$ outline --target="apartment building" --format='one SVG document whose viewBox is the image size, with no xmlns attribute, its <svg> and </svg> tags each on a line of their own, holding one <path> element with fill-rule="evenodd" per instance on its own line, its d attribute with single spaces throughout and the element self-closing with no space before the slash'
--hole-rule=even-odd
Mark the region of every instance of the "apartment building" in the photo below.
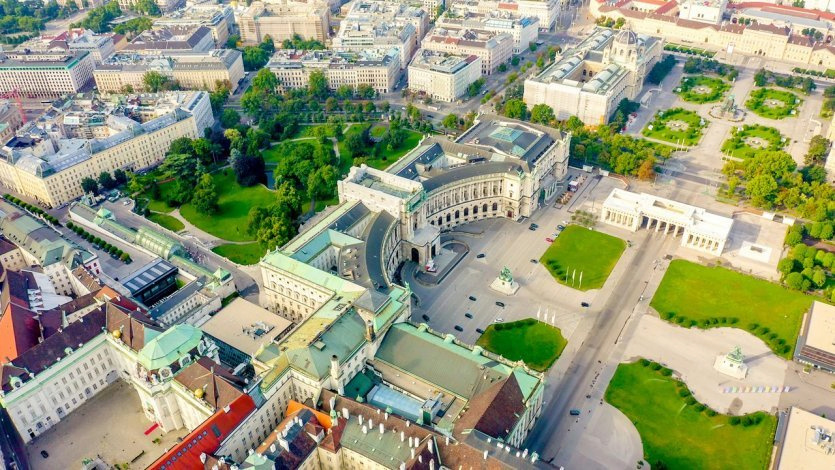
<svg viewBox="0 0 835 470">
<path fill-rule="evenodd" d="M 186 0 L 154 0 L 154 1 L 163 13 L 170 13 L 182 7 L 186 2 Z M 131 10 L 136 4 L 138 0 L 118 0 L 118 4 L 123 11 Z"/>
<path fill-rule="evenodd" d="M 152 29 L 143 32 L 137 36 L 124 48 L 122 52 L 150 55 L 154 55 L 189 52 L 208 52 L 215 48 L 215 41 L 211 31 L 208 27 L 191 25 L 175 25 Z"/>
<path fill-rule="evenodd" d="M 114 98 L 110 103 L 96 99 L 81 99 L 57 104 L 38 119 L 27 123 L 0 151 L 0 181 L 7 187 L 53 208 L 82 195 L 81 180 L 87 177 L 96 178 L 102 171 L 111 172 L 118 168 L 137 170 L 159 163 L 165 156 L 171 141 L 181 137 L 198 138 L 214 121 L 207 92 L 175 92 L 152 95 L 134 95 Z M 86 122 L 90 133 L 102 137 L 84 138 L 71 138 L 65 130 L 66 124 Z M 97 115 L 97 119 L 82 119 L 83 115 Z"/>
<path fill-rule="evenodd" d="M 0 100 L 0 143 L 3 143 L 13 136 L 15 132 L 22 124 L 23 117 L 22 110 L 16 104 L 9 100 Z"/>
<path fill-rule="evenodd" d="M 145 86 L 143 80 L 146 73 L 152 71 L 160 73 L 178 82 L 183 89 L 215 91 L 218 83 L 226 83 L 234 90 L 244 76 L 242 52 L 231 49 L 218 49 L 207 52 L 167 54 L 155 56 L 126 53 L 116 54 L 94 71 L 93 75 L 99 91 L 103 93 L 120 93 L 127 89 L 143 90 Z"/>
<path fill-rule="evenodd" d="M 370 48 L 397 49 L 400 54 L 400 67 L 405 70 L 413 54 L 419 47 L 420 42 L 427 30 L 428 24 L 428 17 L 423 9 L 401 3 L 363 0 L 354 2 L 345 18 L 341 21 L 339 29 L 332 41 L 333 49 L 343 51 L 359 51 Z"/>
<path fill-rule="evenodd" d="M 459 56 L 421 49 L 415 55 L 408 69 L 408 87 L 414 93 L 423 93 L 435 100 L 440 101 L 451 102 L 466 94 L 468 86 L 481 77 L 481 59 L 475 55 L 465 56 Z"/>
<path fill-rule="evenodd" d="M 215 43 L 215 47 L 219 48 L 224 46 L 235 23 L 233 9 L 228 5 L 208 3 L 204 4 L 192 4 L 183 9 L 169 13 L 154 20 L 154 27 L 160 28 L 177 27 L 196 27 L 203 26 L 209 28 Z"/>
<path fill-rule="evenodd" d="M 505 33 L 512 36 L 514 42 L 513 53 L 518 54 L 528 49 L 531 42 L 536 42 L 538 36 L 540 24 L 539 18 L 534 16 L 522 17 L 518 13 L 504 10 L 492 11 L 483 14 L 468 8 L 466 4 L 453 4 L 453 6 L 442 14 L 435 22 L 436 26 L 442 27 L 469 28 L 479 29 L 499 33 Z"/>
<path fill-rule="evenodd" d="M 298 35 L 306 39 L 314 39 L 324 42 L 329 37 L 330 19 L 330 11 L 326 6 L 288 0 L 282 0 L 277 2 L 253 2 L 249 7 L 241 7 L 235 14 L 242 42 L 251 45 L 260 43 L 267 36 L 271 37 L 275 42 L 280 42 Z"/>
<path fill-rule="evenodd" d="M 422 45 L 423 49 L 463 56 L 475 55 L 481 59 L 482 71 L 483 75 L 491 75 L 501 64 L 511 60 L 514 47 L 514 41 L 512 35 L 505 33 L 498 33 L 481 29 L 473 29 L 464 27 L 436 26 L 424 39 Z"/>
<path fill-rule="evenodd" d="M 92 81 L 92 75 L 95 65 L 92 55 L 88 52 L 76 52 L 70 53 L 62 51 L 49 52 L 15 51 L 6 53 L 4 58 L 0 58 L 0 93 L 9 92 L 15 90 L 24 96 L 41 97 L 56 97 L 65 94 L 75 94 L 84 89 Z"/>
<path fill-rule="evenodd" d="M 484 15 L 490 14 L 492 12 L 509 12 L 522 17 L 535 17 L 539 19 L 539 27 L 546 30 L 550 30 L 554 25 L 559 15 L 560 7 L 563 2 L 559 0 L 463 0 L 454 2 L 456 7 L 465 7 L 471 11 Z"/>
<path fill-rule="evenodd" d="M 315 70 L 322 71 L 327 79 L 329 87 L 334 90 L 344 85 L 356 88 L 360 85 L 369 85 L 379 93 L 387 93 L 394 90 L 400 71 L 400 53 L 395 47 L 388 50 L 379 50 L 369 49 L 358 52 L 314 51 L 277 50 L 266 67 L 272 71 L 278 79 L 281 87 L 285 89 L 304 88 L 308 86 L 310 73 Z"/>
</svg>

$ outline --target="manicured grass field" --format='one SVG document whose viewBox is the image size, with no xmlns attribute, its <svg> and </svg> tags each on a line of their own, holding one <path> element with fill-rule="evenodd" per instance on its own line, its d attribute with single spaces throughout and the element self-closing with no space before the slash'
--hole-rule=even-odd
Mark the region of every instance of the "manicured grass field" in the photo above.
<svg viewBox="0 0 835 470">
<path fill-rule="evenodd" d="M 696 145 L 701 138 L 703 129 L 710 123 L 706 120 L 703 120 L 698 114 L 692 111 L 681 108 L 676 108 L 659 112 L 652 121 L 644 128 L 642 132 L 644 136 L 677 144 L 689 146 Z M 676 128 L 672 127 L 674 123 L 680 121 L 686 123 L 686 128 Z"/>
<path fill-rule="evenodd" d="M 247 231 L 249 210 L 253 207 L 271 205 L 274 198 L 273 192 L 262 185 L 243 187 L 236 182 L 234 174 L 230 168 L 213 174 L 213 178 L 219 197 L 219 212 L 210 216 L 196 212 L 191 202 L 180 207 L 180 214 L 192 224 L 208 233 L 228 241 L 253 241 L 254 239 Z"/>
<path fill-rule="evenodd" d="M 178 232 L 184 229 L 185 225 L 178 219 L 172 216 L 164 214 L 151 212 L 147 217 L 148 219 L 156 223 L 165 228 L 174 232 Z"/>
<path fill-rule="evenodd" d="M 478 340 L 476 344 L 487 350 L 500 355 L 512 361 L 522 360 L 531 368 L 538 371 L 546 371 L 561 354 L 567 343 L 560 330 L 545 323 L 530 318 L 514 322 L 493 324 L 488 327 Z"/>
<path fill-rule="evenodd" d="M 619 365 L 606 391 L 605 399 L 628 417 L 636 427 L 641 437 L 645 458 L 652 468 L 685 469 L 710 469 L 761 470 L 768 467 L 776 424 L 776 417 L 762 411 L 741 417 L 731 417 L 716 413 L 698 402 L 691 395 L 685 384 L 669 376 L 670 370 L 645 360 L 633 363 Z"/>
<path fill-rule="evenodd" d="M 698 75 L 700 76 L 685 76 L 682 81 L 676 93 L 685 101 L 696 103 L 704 103 L 715 102 L 721 100 L 724 94 L 731 87 L 728 83 L 720 78 Z M 703 88 L 699 87 L 704 87 L 710 90 L 702 93 Z"/>
<path fill-rule="evenodd" d="M 214 247 L 212 251 L 221 256 L 225 257 L 235 263 L 242 265 L 253 265 L 258 263 L 266 251 L 258 242 L 243 244 L 227 244 Z"/>
<path fill-rule="evenodd" d="M 545 266 L 558 282 L 584 291 L 602 287 L 626 247 L 625 241 L 604 233 L 590 230 L 577 225 L 571 225 L 565 228 L 541 257 L 540 262 Z M 580 283 L 580 276 L 582 272 L 582 283 Z"/>
<path fill-rule="evenodd" d="M 775 353 L 787 359 L 791 359 L 803 314 L 811 305 L 813 298 L 772 283 L 719 267 L 708 267 L 683 260 L 673 260 L 651 302 L 662 318 L 686 327 L 696 326 L 702 328 L 733 326 L 744 328 L 764 340 Z"/>
<path fill-rule="evenodd" d="M 782 119 L 793 115 L 792 112 L 796 110 L 801 101 L 795 94 L 787 91 L 779 90 L 768 88 L 760 88 L 755 90 L 751 93 L 748 101 L 746 101 L 745 106 L 757 115 L 767 118 L 774 119 Z M 781 105 L 773 107 L 766 105 L 766 100 L 775 100 L 781 102 Z"/>
<path fill-rule="evenodd" d="M 759 125 L 743 125 L 741 132 L 735 128 L 731 128 L 732 136 L 724 142 L 721 149 L 723 153 L 730 155 L 737 158 L 749 158 L 755 156 L 758 152 L 766 150 L 780 150 L 787 144 L 782 140 L 782 136 L 778 130 L 771 127 Z M 766 141 L 767 145 L 762 148 L 757 148 L 750 146 L 746 140 L 751 138 L 759 138 Z"/>
</svg>

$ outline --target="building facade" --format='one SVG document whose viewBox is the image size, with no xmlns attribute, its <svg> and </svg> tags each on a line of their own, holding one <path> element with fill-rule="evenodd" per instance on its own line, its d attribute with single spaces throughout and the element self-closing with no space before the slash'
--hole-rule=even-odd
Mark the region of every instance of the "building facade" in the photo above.
<svg viewBox="0 0 835 470">
<path fill-rule="evenodd" d="M 436 27 L 425 37 L 422 43 L 422 49 L 463 56 L 475 55 L 481 59 L 482 75 L 491 75 L 500 65 L 509 61 L 512 57 L 514 46 L 514 41 L 511 35 L 504 33 L 496 33 L 491 31 L 453 27 Z"/>
<path fill-rule="evenodd" d="M 526 80 L 524 86 L 524 101 L 531 107 L 537 104 L 545 104 L 552 108 L 556 119 L 563 120 L 575 115 L 586 124 L 597 125 L 606 123 L 613 111 L 622 99 L 636 100 L 646 77 L 654 64 L 660 59 L 663 48 L 662 42 L 656 38 L 638 35 L 627 29 L 619 31 L 598 28 L 574 48 L 564 52 L 562 56 L 538 75 Z"/>
<path fill-rule="evenodd" d="M 85 89 L 91 81 L 95 63 L 91 54 L 87 51 L 72 53 L 61 52 L 53 53 L 6 53 L 6 59 L 0 59 L 0 93 L 10 92 L 15 90 L 22 95 L 36 97 L 56 97 L 65 94 L 75 94 Z"/>
<path fill-rule="evenodd" d="M 237 14 L 236 19 L 242 42 L 249 45 L 257 44 L 263 41 L 264 37 L 269 36 L 277 43 L 287 39 L 292 39 L 295 34 L 307 39 L 313 39 L 325 42 L 329 36 L 330 13 L 328 8 L 320 5 L 312 7 L 309 3 L 289 1 L 264 3 L 260 2 L 254 2 Z"/>
<path fill-rule="evenodd" d="M 192 27 L 203 26 L 209 28 L 217 48 L 224 47 L 229 36 L 230 31 L 235 24 L 233 9 L 228 5 L 209 3 L 202 4 L 192 4 L 181 10 L 174 11 L 154 20 L 154 27 Z"/>
<path fill-rule="evenodd" d="M 120 53 L 113 56 L 92 73 L 100 93 L 122 93 L 126 90 L 145 90 L 144 76 L 149 72 L 157 72 L 179 83 L 181 89 L 215 91 L 219 84 L 226 84 L 234 91 L 244 76 L 242 52 L 231 49 L 218 49 L 203 53 L 181 53 L 152 56 L 129 53 Z"/>
<path fill-rule="evenodd" d="M 733 219 L 710 213 L 700 208 L 644 193 L 638 194 L 615 188 L 604 202 L 601 214 L 601 222 L 628 229 L 634 232 L 643 227 L 668 234 L 674 237 L 682 236 L 681 246 L 717 256 L 721 255 L 728 240 L 733 223 Z"/>
<path fill-rule="evenodd" d="M 799 336 L 794 359 L 804 364 L 835 374 L 835 346 L 831 340 L 835 332 L 835 307 L 821 302 L 815 301 L 807 314 Z"/>
<path fill-rule="evenodd" d="M 277 50 L 266 66 L 275 74 L 282 89 L 306 88 L 308 86 L 310 73 L 314 71 L 321 71 L 325 76 L 330 89 L 335 90 L 341 86 L 349 86 L 355 89 L 360 85 L 370 85 L 377 93 L 388 93 L 394 90 L 400 73 L 400 53 L 396 48 L 385 50 L 376 50 L 370 49 L 359 52 Z"/>
<path fill-rule="evenodd" d="M 95 178 L 103 171 L 112 172 L 116 169 L 137 170 L 151 166 L 163 160 L 172 140 L 182 137 L 198 138 L 214 122 L 208 92 L 171 92 L 154 95 L 143 95 L 118 98 L 109 107 L 95 99 L 88 102 L 102 104 L 106 111 L 86 107 L 82 99 L 79 103 L 79 109 L 72 114 L 72 106 L 63 105 L 65 111 L 43 116 L 43 120 L 30 121 L 0 151 L 0 181 L 9 188 L 49 206 L 54 207 L 82 195 L 81 180 L 87 177 Z M 77 122 L 86 122 L 85 127 L 95 127 L 102 137 L 82 139 L 67 136 L 65 125 Z M 96 119 L 85 119 L 92 114 L 100 117 Z"/>
<path fill-rule="evenodd" d="M 403 3 L 383 1 L 363 1 L 353 2 L 349 11 L 340 23 L 338 31 L 332 40 L 332 49 L 339 51 L 351 51 L 356 52 L 368 49 L 381 49 L 388 50 L 394 48 L 400 53 L 400 67 L 405 70 L 428 27 L 427 13 L 421 9 L 409 6 Z"/>
<path fill-rule="evenodd" d="M 518 13 L 505 10 L 491 11 L 484 14 L 479 13 L 467 3 L 455 3 L 435 21 L 436 26 L 447 27 L 470 28 L 508 34 L 512 36 L 514 41 L 513 54 L 519 54 L 527 50 L 532 42 L 537 41 L 540 25 L 540 19 L 534 16 L 522 17 Z"/>
<path fill-rule="evenodd" d="M 475 55 L 465 56 L 457 56 L 420 49 L 416 54 L 408 68 L 408 87 L 414 93 L 422 93 L 438 101 L 453 102 L 467 93 L 468 86 L 481 77 L 481 59 Z"/>
</svg>

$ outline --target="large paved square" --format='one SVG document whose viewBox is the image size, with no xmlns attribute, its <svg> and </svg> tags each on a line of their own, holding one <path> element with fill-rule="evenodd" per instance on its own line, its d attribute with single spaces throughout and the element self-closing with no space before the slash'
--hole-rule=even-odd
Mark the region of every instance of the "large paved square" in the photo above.
<svg viewBox="0 0 835 470">
<path fill-rule="evenodd" d="M 47 432 L 30 443 L 26 449 L 32 469 L 79 469 L 83 459 L 99 457 L 109 465 L 129 464 L 130 468 L 145 468 L 177 442 L 177 440 L 188 433 L 186 428 L 163 435 L 158 429 L 146 436 L 143 432 L 153 424 L 145 418 L 137 392 L 125 382 L 117 381 L 73 412 L 69 416 Z M 39 454 L 44 449 L 50 456 L 45 459 Z M 161 439 L 159 443 L 152 442 L 157 438 Z"/>
</svg>

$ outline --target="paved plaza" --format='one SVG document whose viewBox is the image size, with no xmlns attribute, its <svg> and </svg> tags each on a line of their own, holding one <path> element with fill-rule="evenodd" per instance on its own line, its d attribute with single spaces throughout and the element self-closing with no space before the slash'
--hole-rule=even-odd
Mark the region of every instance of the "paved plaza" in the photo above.
<svg viewBox="0 0 835 470">
<path fill-rule="evenodd" d="M 129 464 L 130 468 L 145 468 L 188 433 L 186 429 L 166 433 L 156 430 L 146 436 L 143 432 L 152 425 L 144 415 L 138 395 L 132 387 L 118 380 L 72 413 L 58 424 L 26 446 L 28 457 L 33 469 L 79 469 L 83 459 L 99 457 L 110 465 Z M 45 459 L 39 454 L 44 449 L 50 456 Z M 152 441 L 157 438 L 161 439 L 158 444 Z"/>
</svg>

